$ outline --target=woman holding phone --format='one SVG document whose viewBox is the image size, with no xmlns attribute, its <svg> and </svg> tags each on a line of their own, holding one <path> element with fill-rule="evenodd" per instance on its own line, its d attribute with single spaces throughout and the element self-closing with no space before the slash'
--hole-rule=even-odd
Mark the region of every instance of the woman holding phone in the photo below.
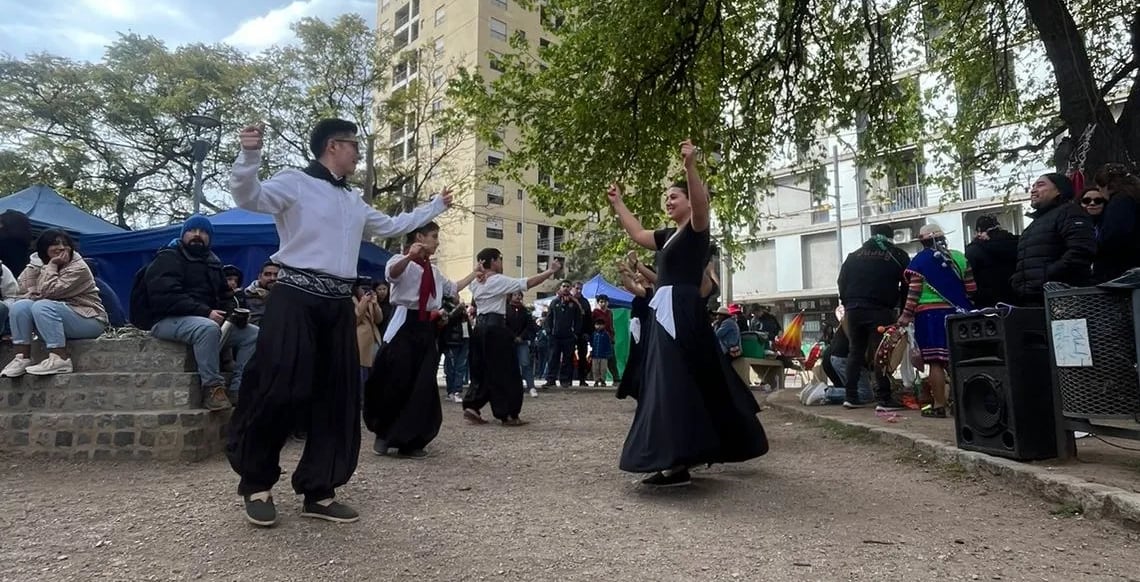
<svg viewBox="0 0 1140 582">
<path fill-rule="evenodd" d="M 75 248 L 75 241 L 63 230 L 51 229 L 42 233 L 36 243 L 36 251 L 31 257 L 28 265 L 18 278 L 22 298 L 11 305 L 9 318 L 16 355 L 0 374 L 5 377 L 19 377 L 25 374 L 48 375 L 73 372 L 73 366 L 66 347 L 67 339 L 91 339 L 99 337 L 107 326 L 108 317 L 99 297 L 99 292 L 90 269 Z M 33 331 L 43 339 L 50 354 L 40 364 L 33 364 L 30 358 Z"/>
</svg>

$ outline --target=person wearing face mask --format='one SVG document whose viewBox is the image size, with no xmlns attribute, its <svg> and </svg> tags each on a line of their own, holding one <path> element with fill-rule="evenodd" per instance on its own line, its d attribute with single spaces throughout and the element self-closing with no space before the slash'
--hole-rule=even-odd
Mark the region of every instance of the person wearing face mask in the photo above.
<svg viewBox="0 0 1140 582">
<path fill-rule="evenodd" d="M 1073 183 L 1063 174 L 1051 173 L 1040 176 L 1034 183 L 1030 191 L 1030 204 L 1033 209 L 1028 215 L 1033 221 L 1022 231 L 1017 250 L 1017 262 L 1011 281 L 1019 306 L 1044 306 L 1044 283 L 1057 282 L 1075 286 L 1084 286 L 1091 282 L 1091 265 L 1096 249 L 1093 223 L 1080 207 L 1070 203 L 1074 195 Z"/>
<path fill-rule="evenodd" d="M 233 307 L 233 292 L 225 277 L 222 263 L 210 248 L 214 228 L 206 217 L 195 214 L 183 223 L 180 237 L 159 252 L 146 270 L 144 282 L 153 324 L 150 332 L 157 338 L 187 344 L 193 349 L 202 387 L 204 408 L 215 410 L 230 408 L 230 400 L 236 398 L 242 383 L 242 372 L 252 356 L 258 337 L 258 326 L 234 327 L 226 336 L 224 346 L 221 328 L 226 318 L 227 311 Z M 232 378 L 227 389 L 220 367 L 221 350 L 237 347 Z"/>
<path fill-rule="evenodd" d="M 922 409 L 922 417 L 946 418 L 946 369 L 949 359 L 945 320 L 947 316 L 972 310 L 973 304 L 970 297 L 977 291 L 970 267 L 963 253 L 949 249 L 943 231 L 937 224 L 927 223 L 920 231 L 920 241 L 924 248 L 911 260 L 906 272 L 909 284 L 906 303 L 897 324 L 900 328 L 915 323 L 915 341 L 920 349 L 923 361 L 929 368 L 929 382 L 933 403 Z"/>
</svg>

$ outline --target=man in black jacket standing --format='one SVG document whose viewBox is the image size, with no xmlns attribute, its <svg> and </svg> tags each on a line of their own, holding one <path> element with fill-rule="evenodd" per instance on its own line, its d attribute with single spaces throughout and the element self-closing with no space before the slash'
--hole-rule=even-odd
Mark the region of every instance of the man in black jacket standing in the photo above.
<svg viewBox="0 0 1140 582">
<path fill-rule="evenodd" d="M 575 344 L 580 333 L 583 317 L 580 304 L 571 294 L 572 285 L 570 281 L 562 281 L 556 296 L 549 305 L 544 324 L 550 341 L 551 354 L 547 366 L 545 388 L 554 387 L 556 376 L 562 387 L 570 386 L 572 382 L 573 368 L 573 355 Z"/>
<path fill-rule="evenodd" d="M 857 250 L 849 254 L 841 268 L 838 280 L 839 297 L 845 309 L 845 322 L 850 342 L 845 379 L 846 396 L 843 405 L 848 408 L 858 408 L 866 404 L 858 397 L 858 381 L 866 364 L 883 337 L 877 328 L 894 324 L 897 318 L 896 310 L 901 309 L 907 294 L 907 283 L 904 272 L 910 261 L 909 255 L 892 243 L 893 229 L 884 224 L 871 227 L 872 237 Z M 882 372 L 876 371 L 876 395 L 878 402 L 877 411 L 895 411 L 904 408 L 892 399 L 890 379 Z"/>
<path fill-rule="evenodd" d="M 573 288 L 573 299 L 578 304 L 581 315 L 581 322 L 579 326 L 576 347 L 578 361 L 577 374 L 580 386 L 588 386 L 588 375 L 591 371 L 588 358 L 590 339 L 593 329 L 592 308 L 588 300 L 582 293 L 584 284 L 580 281 L 575 281 Z"/>
<path fill-rule="evenodd" d="M 180 239 L 160 251 L 147 269 L 144 278 L 151 317 L 155 322 L 150 331 L 156 338 L 188 344 L 193 348 L 203 393 L 203 406 L 214 411 L 229 408 L 231 399 L 237 399 L 244 367 L 253 355 L 258 337 L 258 327 L 251 324 L 242 327 L 234 326 L 226 335 L 223 346 L 222 326 L 225 322 L 228 308 L 233 307 L 233 293 L 224 276 L 222 263 L 210 249 L 213 227 L 207 218 L 196 214 L 183 223 Z M 237 348 L 228 398 L 219 361 L 222 348 Z"/>
<path fill-rule="evenodd" d="M 1024 229 L 1018 244 L 1016 268 L 1011 279 L 1012 288 L 1018 297 L 1018 306 L 1040 306 L 1044 304 L 1043 286 L 1047 282 L 1059 282 L 1074 286 L 1090 285 L 1092 279 L 1091 266 L 1096 249 L 1093 223 L 1082 208 L 1072 203 L 1074 191 L 1071 181 L 1063 174 L 1049 173 L 1038 178 L 1030 190 L 1030 204 L 1034 211 L 1027 215 L 1034 220 Z"/>
<path fill-rule="evenodd" d="M 1002 228 L 994 215 L 983 215 L 975 222 L 975 240 L 965 247 L 965 255 L 973 273 L 978 288 L 972 303 L 978 308 L 994 307 L 998 303 L 1013 304 L 1016 298 L 1010 281 L 1016 266 L 1019 237 Z"/>
</svg>

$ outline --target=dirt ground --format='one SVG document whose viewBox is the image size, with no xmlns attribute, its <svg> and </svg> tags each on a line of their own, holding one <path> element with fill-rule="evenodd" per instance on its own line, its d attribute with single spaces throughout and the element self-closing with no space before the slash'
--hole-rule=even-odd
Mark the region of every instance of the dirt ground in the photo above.
<svg viewBox="0 0 1140 582">
<path fill-rule="evenodd" d="M 534 423 L 521 428 L 464 425 L 457 404 L 445 403 L 445 424 L 426 461 L 396 460 L 363 453 L 355 478 L 339 495 L 363 514 L 358 524 L 339 525 L 302 519 L 286 475 L 275 494 L 283 520 L 272 530 L 257 529 L 243 521 L 234 477 L 222 457 L 192 465 L 81 463 L 4 458 L 0 480 L 0 581 L 106 580 L 524 580 L 528 581 L 837 580 L 1140 580 L 1140 535 L 1105 521 L 1085 520 L 1069 511 L 946 468 L 929 465 L 908 453 L 864 441 L 855 433 L 831 432 L 767 411 L 762 414 L 772 442 L 772 453 L 751 463 L 699 470 L 691 488 L 645 492 L 615 466 L 634 405 L 605 393 L 552 393 L 526 402 L 523 416 Z M 299 458 L 300 444 L 290 443 L 284 456 L 286 470 Z"/>
</svg>

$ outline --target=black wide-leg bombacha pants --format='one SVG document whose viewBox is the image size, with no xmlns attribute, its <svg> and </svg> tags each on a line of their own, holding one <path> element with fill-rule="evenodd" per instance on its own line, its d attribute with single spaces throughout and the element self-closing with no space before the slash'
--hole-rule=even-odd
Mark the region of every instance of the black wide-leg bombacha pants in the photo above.
<svg viewBox="0 0 1140 582">
<path fill-rule="evenodd" d="M 502 315 L 479 315 L 471 342 L 471 385 L 464 397 L 463 408 L 478 411 L 489 402 L 494 418 L 501 420 L 518 419 L 523 403 L 522 380 L 513 335 L 504 325 Z"/>
<path fill-rule="evenodd" d="M 280 477 L 279 457 L 281 450 L 293 429 L 308 430 L 302 458 L 292 476 L 293 489 L 309 502 L 333 497 L 336 489 L 348 482 L 357 465 L 360 445 L 360 372 L 353 301 L 348 296 L 332 298 L 319 295 L 279 282 L 269 296 L 253 361 L 245 369 L 239 403 L 231 421 L 226 452 L 232 468 L 240 475 L 239 494 L 246 495 L 271 489 Z"/>
<path fill-rule="evenodd" d="M 436 323 L 432 321 L 419 321 L 417 311 L 409 310 L 405 320 L 390 342 L 381 349 L 376 358 L 371 376 L 365 385 L 364 418 L 367 428 L 392 447 L 412 450 L 425 448 L 439 433 L 442 422 L 442 413 L 437 376 L 439 361 Z"/>
</svg>

